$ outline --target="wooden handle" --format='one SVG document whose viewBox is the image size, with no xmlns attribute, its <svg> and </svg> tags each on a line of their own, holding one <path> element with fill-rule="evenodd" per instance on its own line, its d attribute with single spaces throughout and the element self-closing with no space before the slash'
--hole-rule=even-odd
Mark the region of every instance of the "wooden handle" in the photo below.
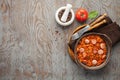
<svg viewBox="0 0 120 80">
<path fill-rule="evenodd" d="M 91 26 L 89 30 L 91 30 L 98 27 L 103 24 L 107 22 L 108 21 L 104 20 L 98 23 L 93 26 Z"/>
<path fill-rule="evenodd" d="M 103 19 L 106 18 L 104 17 L 108 15 L 105 13 L 97 19 L 92 23 L 89 25 L 92 26 L 99 22 Z"/>
</svg>

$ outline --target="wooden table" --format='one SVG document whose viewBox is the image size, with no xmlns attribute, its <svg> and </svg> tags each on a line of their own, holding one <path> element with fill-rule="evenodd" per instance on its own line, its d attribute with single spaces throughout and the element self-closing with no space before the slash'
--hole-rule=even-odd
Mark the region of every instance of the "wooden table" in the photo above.
<svg viewBox="0 0 120 80">
<path fill-rule="evenodd" d="M 73 24 L 71 26 L 67 27 L 62 27 L 57 24 L 54 17 L 55 13 L 55 12 L 59 7 L 64 6 L 68 3 L 72 3 L 74 12 L 80 7 L 84 7 L 85 8 L 89 11 L 96 10 L 101 14 L 105 12 L 111 17 L 113 21 L 116 21 L 120 26 L 120 0 L 0 0 L 0 80 L 120 80 L 120 43 L 118 43 L 114 48 L 113 46 L 111 58 L 107 66 L 100 70 L 96 71 L 89 71 L 85 70 L 81 67 L 79 67 L 73 62 L 69 56 L 67 49 L 67 47 L 68 37 L 77 26 L 81 25 L 80 23 L 75 20 Z"/>
</svg>

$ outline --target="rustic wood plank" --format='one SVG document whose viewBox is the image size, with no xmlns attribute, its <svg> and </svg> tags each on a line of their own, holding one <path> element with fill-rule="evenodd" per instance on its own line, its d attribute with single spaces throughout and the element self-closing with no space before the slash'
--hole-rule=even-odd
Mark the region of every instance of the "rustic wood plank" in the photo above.
<svg viewBox="0 0 120 80">
<path fill-rule="evenodd" d="M 120 1 L 118 0 L 64 0 L 43 0 L 45 1 L 39 0 L 0 0 L 0 80 L 119 80 L 120 72 L 119 73 L 120 66 L 119 62 L 120 54 L 119 55 L 120 51 L 120 43 L 117 44 L 113 49 L 110 62 L 109 63 L 106 67 L 101 70 L 97 71 L 87 71 L 82 68 L 77 66 L 70 58 L 67 51 L 67 43 L 69 35 L 77 26 L 81 24 L 75 20 L 73 24 L 71 26 L 64 28 L 58 25 L 55 20 L 54 18 L 55 12 L 59 7 L 66 5 L 66 3 L 71 3 L 73 6 L 73 10 L 76 11 L 79 7 L 83 7 L 87 9 L 89 11 L 96 10 L 100 12 L 98 13 L 103 13 L 105 12 L 111 17 L 113 21 L 116 21 L 120 26 Z"/>
</svg>

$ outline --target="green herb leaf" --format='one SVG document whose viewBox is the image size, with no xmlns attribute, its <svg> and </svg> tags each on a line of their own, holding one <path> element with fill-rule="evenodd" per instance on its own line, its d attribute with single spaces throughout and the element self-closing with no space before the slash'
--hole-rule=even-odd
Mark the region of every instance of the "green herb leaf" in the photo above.
<svg viewBox="0 0 120 80">
<path fill-rule="evenodd" d="M 97 17 L 98 15 L 98 11 L 91 11 L 89 14 L 88 18 L 91 19 L 93 19 Z"/>
</svg>

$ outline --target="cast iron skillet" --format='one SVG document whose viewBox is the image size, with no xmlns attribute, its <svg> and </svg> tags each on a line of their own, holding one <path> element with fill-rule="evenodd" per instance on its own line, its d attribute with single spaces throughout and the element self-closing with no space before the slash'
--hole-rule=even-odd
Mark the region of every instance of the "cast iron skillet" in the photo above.
<svg viewBox="0 0 120 80">
<path fill-rule="evenodd" d="M 84 67 L 85 69 L 92 70 L 97 70 L 103 68 L 108 62 L 109 61 L 111 52 L 112 42 L 111 40 L 107 35 L 99 33 L 92 32 L 90 33 L 86 33 L 80 37 L 77 41 L 75 45 L 74 51 L 75 55 L 75 60 L 78 65 Z M 102 64 L 98 66 L 92 67 L 87 66 L 79 61 L 76 56 L 77 56 L 77 50 L 76 49 L 79 42 L 83 37 L 90 35 L 95 35 L 93 34 L 98 35 L 105 41 L 107 48 L 107 55 L 106 59 Z"/>
</svg>

